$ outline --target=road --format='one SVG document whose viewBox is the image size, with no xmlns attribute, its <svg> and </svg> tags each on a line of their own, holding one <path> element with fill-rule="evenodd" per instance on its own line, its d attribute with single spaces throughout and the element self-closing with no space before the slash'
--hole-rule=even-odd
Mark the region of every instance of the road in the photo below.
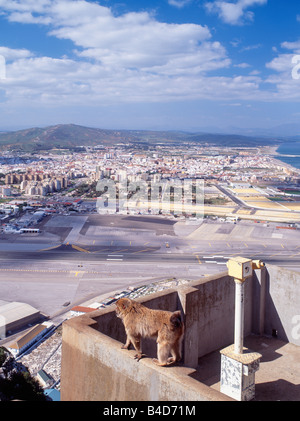
<svg viewBox="0 0 300 421">
<path fill-rule="evenodd" d="M 276 225 L 265 227 L 260 224 L 238 222 L 238 224 L 205 223 L 192 226 L 154 218 L 120 217 L 100 217 L 93 215 L 88 218 L 80 216 L 51 218 L 45 224 L 43 234 L 36 236 L 4 236 L 0 244 L 0 270 L 1 300 L 26 302 L 39 309 L 42 313 L 51 316 L 64 310 L 64 303 L 79 304 L 93 297 L 125 289 L 129 286 L 138 286 L 169 278 L 192 280 L 227 270 L 226 263 L 230 257 L 237 255 L 300 271 L 300 246 L 297 232 L 276 229 Z"/>
<path fill-rule="evenodd" d="M 229 197 L 233 202 L 242 207 L 245 209 L 254 210 L 254 208 L 248 205 L 247 205 L 237 197 L 226 189 L 219 185 L 216 185 L 216 186 L 224 195 Z"/>
<path fill-rule="evenodd" d="M 216 251 L 217 247 L 211 251 L 208 247 L 197 247 L 191 252 L 163 250 L 158 247 L 133 247 L 121 248 L 116 246 L 104 247 L 100 248 L 75 245 L 62 245 L 42 251 L 2 251 L 0 255 L 0 270 L 3 269 L 3 264 L 11 268 L 23 262 L 29 261 L 49 263 L 65 262 L 82 264 L 83 263 L 92 263 L 109 262 L 113 263 L 120 262 L 131 264 L 146 263 L 159 264 L 163 263 L 172 266 L 172 264 L 193 264 L 197 265 L 206 264 L 223 264 L 231 257 L 239 255 L 252 259 L 258 259 L 270 264 L 292 267 L 300 267 L 300 247 L 297 249 L 290 249 L 282 245 L 268 249 L 266 246 L 257 244 L 250 246 L 245 243 L 242 251 L 241 245 L 230 245 L 228 244 Z"/>
</svg>

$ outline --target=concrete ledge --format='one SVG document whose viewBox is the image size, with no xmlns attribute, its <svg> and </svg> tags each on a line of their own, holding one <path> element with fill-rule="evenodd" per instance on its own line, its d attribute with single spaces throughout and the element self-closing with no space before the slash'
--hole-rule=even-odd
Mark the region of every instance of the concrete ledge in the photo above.
<svg viewBox="0 0 300 421">
<path fill-rule="evenodd" d="M 134 359 L 135 351 L 122 350 L 120 342 L 96 330 L 102 312 L 104 317 L 112 316 L 113 311 L 102 310 L 74 318 L 64 323 L 63 328 L 63 354 L 61 380 L 61 400 L 66 401 L 70 400 L 93 401 L 224 401 L 232 400 L 230 398 L 196 380 L 191 377 L 196 370 L 181 366 L 160 367 L 154 364 L 151 358 L 144 358 L 138 362 Z"/>
</svg>

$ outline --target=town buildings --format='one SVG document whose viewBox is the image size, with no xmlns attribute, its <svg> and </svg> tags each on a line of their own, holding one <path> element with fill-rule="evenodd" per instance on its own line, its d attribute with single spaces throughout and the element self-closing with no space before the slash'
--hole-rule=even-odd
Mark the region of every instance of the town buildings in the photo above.
<svg viewBox="0 0 300 421">
<path fill-rule="evenodd" d="M 282 185 L 287 186 L 300 184 L 300 170 L 292 167 L 274 158 L 274 151 L 263 148 L 236 148 L 206 147 L 195 144 L 172 146 L 158 144 L 143 151 L 135 146 L 126 144 L 119 144 L 111 147 L 90 147 L 84 152 L 63 154 L 61 155 L 50 151 L 36 156 L 35 160 L 29 163 L 7 164 L 1 164 L 2 181 L 1 192 L 4 199 L 14 198 L 26 201 L 33 199 L 46 198 L 51 201 L 52 195 L 71 197 L 94 198 L 98 197 L 96 185 L 98 180 L 110 179 L 116 182 L 138 187 L 135 183 L 140 183 L 150 181 L 155 185 L 167 180 L 203 179 L 207 186 L 211 183 L 224 183 L 228 185 L 232 183 L 246 183 L 247 185 L 274 186 Z"/>
</svg>

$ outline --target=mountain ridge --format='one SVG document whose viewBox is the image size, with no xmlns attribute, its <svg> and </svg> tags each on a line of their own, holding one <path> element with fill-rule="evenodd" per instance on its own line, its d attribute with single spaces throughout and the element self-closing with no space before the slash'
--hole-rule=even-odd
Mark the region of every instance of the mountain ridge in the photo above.
<svg viewBox="0 0 300 421">
<path fill-rule="evenodd" d="M 249 147 L 253 146 L 274 145 L 282 142 L 278 139 L 274 139 L 255 136 L 250 136 L 235 134 L 208 133 L 202 132 L 191 133 L 182 131 L 125 130 L 116 130 L 87 127 L 74 124 L 59 124 L 42 128 L 36 127 L 10 132 L 0 132 L 0 149 L 24 152 L 35 152 L 41 150 L 49 150 L 55 148 L 64 148 L 75 149 L 82 146 L 95 146 L 99 144 L 106 146 L 121 143 L 139 144 L 145 147 L 156 144 L 172 144 L 191 143 L 215 145 L 216 146 Z"/>
</svg>

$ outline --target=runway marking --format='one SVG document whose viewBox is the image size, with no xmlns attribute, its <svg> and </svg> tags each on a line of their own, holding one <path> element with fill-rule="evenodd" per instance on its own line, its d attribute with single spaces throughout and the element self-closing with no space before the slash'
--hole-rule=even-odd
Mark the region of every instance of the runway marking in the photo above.
<svg viewBox="0 0 300 421">
<path fill-rule="evenodd" d="M 150 244 L 149 243 L 149 242 L 145 242 L 144 245 Z"/>
<path fill-rule="evenodd" d="M 268 257 L 270 258 L 280 255 L 281 255 L 281 253 L 278 253 L 274 254 Z"/>
<path fill-rule="evenodd" d="M 209 246 L 212 247 L 211 243 L 209 243 Z"/>
<path fill-rule="evenodd" d="M 112 254 L 110 255 L 113 255 L 115 253 L 119 253 L 123 251 L 128 251 L 128 249 L 120 249 L 122 250 L 118 250 L 110 253 Z"/>
<path fill-rule="evenodd" d="M 227 247 L 230 248 L 229 242 L 228 244 L 227 242 Z"/>
<path fill-rule="evenodd" d="M 148 248 L 146 249 L 134 252 L 131 254 L 135 254 L 145 252 L 153 249 L 149 248 Z"/>
<path fill-rule="evenodd" d="M 89 253 L 91 252 L 87 250 L 75 245 L 72 245 L 72 248 L 82 252 Z"/>
<path fill-rule="evenodd" d="M 259 252 L 251 255 L 251 259 L 254 259 L 252 258 L 258 255 L 261 255 L 261 253 Z"/>
<path fill-rule="evenodd" d="M 217 255 L 211 255 L 207 256 L 203 256 L 203 259 L 208 259 L 219 258 L 223 258 L 223 256 Z"/>
<path fill-rule="evenodd" d="M 64 270 L 54 270 L 34 269 L 16 269 L 4 268 L 0 268 L 0 271 L 7 271 L 14 272 L 12 271 L 19 272 L 30 272 L 49 273 L 65 273 L 74 274 L 77 276 L 80 273 L 96 274 L 100 274 L 102 272 L 90 271 L 84 271 Z"/>
<path fill-rule="evenodd" d="M 285 248 L 282 243 L 281 246 L 283 249 Z"/>
<path fill-rule="evenodd" d="M 60 247 L 61 244 L 47 248 L 38 250 L 39 251 L 46 251 Z"/>
<path fill-rule="evenodd" d="M 86 272 L 82 271 L 70 271 L 71 274 L 74 274 L 75 272 L 75 276 L 76 278 L 79 274 L 82 275 Z"/>
<path fill-rule="evenodd" d="M 296 253 L 296 254 L 291 255 L 288 257 L 294 258 L 292 257 L 299 256 L 300 254 L 300 253 Z"/>
<path fill-rule="evenodd" d="M 196 255 L 196 257 L 198 261 L 198 262 L 201 266 L 202 263 L 198 255 Z"/>
<path fill-rule="evenodd" d="M 110 261 L 123 261 L 123 259 L 120 259 L 116 258 L 118 259 L 114 258 L 108 258 L 105 260 Z"/>
<path fill-rule="evenodd" d="M 248 246 L 245 242 L 244 244 L 248 249 Z"/>
</svg>

